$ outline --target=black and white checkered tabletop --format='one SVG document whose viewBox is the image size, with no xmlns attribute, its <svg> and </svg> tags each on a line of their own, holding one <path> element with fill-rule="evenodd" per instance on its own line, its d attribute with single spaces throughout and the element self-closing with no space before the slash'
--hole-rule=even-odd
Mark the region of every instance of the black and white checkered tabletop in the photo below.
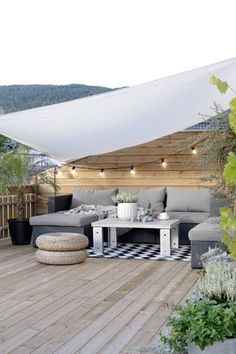
<svg viewBox="0 0 236 354">
<path fill-rule="evenodd" d="M 182 245 L 177 249 L 171 249 L 171 255 L 167 257 L 160 257 L 160 246 L 157 244 L 148 244 L 120 243 L 117 248 L 111 248 L 105 245 L 104 248 L 104 254 L 102 255 L 95 254 L 92 248 L 88 249 L 88 256 L 96 258 L 109 258 L 132 259 L 136 259 L 159 260 L 163 260 L 174 261 L 178 260 L 185 261 L 190 261 L 191 257 L 191 252 L 190 245 Z"/>
</svg>

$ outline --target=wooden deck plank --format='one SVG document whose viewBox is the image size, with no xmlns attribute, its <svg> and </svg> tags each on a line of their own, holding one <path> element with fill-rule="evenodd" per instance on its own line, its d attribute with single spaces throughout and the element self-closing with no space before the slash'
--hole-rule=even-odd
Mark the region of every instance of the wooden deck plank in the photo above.
<svg viewBox="0 0 236 354">
<path fill-rule="evenodd" d="M 174 270 L 172 279 L 168 282 L 167 286 L 161 289 L 157 295 L 145 306 L 142 309 L 127 325 L 123 327 L 121 331 L 113 337 L 110 341 L 99 353 L 107 354 L 112 351 L 119 352 L 126 346 L 129 342 L 145 325 L 151 318 L 154 315 L 159 311 L 161 306 L 165 306 L 174 291 L 177 296 L 176 292 L 176 288 L 180 286 L 191 271 L 190 270 L 188 264 L 185 264 L 180 273 L 178 267 Z"/>
<path fill-rule="evenodd" d="M 77 351 L 81 348 L 104 328 L 109 322 L 116 323 L 116 318 L 120 313 L 124 311 L 128 318 L 133 315 L 133 311 L 139 311 L 146 302 L 150 300 L 158 290 L 156 283 L 162 276 L 166 276 L 167 272 L 175 269 L 175 263 L 170 264 L 168 269 L 164 267 L 160 269 L 154 270 L 150 275 L 146 273 L 146 277 L 142 281 L 137 283 L 133 289 L 119 301 L 117 302 L 97 319 L 91 319 L 91 324 L 73 338 L 67 343 L 62 346 L 57 353 L 73 353 Z"/>
<path fill-rule="evenodd" d="M 131 265 L 130 263 L 128 269 L 128 274 L 120 274 L 119 278 L 112 277 L 114 281 L 109 281 L 110 285 L 96 295 L 93 288 L 93 297 L 89 296 L 87 299 L 86 297 L 82 307 L 82 309 L 80 304 L 74 311 L 65 315 L 55 323 L 62 323 L 64 326 L 63 335 L 60 333 L 54 337 L 51 341 L 47 342 L 40 350 L 35 352 L 42 353 L 45 351 L 49 352 L 56 349 L 63 345 L 63 343 L 69 340 L 73 337 L 75 333 L 82 330 L 86 327 L 91 323 L 91 317 L 92 315 L 92 320 L 97 318 L 108 309 L 117 301 L 123 297 L 127 292 L 125 288 L 127 286 L 127 282 L 130 283 L 134 280 L 135 277 L 140 277 L 146 270 L 146 272 L 150 270 L 150 264 L 146 263 L 138 265 L 139 262 L 130 262 L 135 263 L 136 267 L 133 272 L 131 269 Z M 47 327 L 46 333 L 48 329 Z"/>
<path fill-rule="evenodd" d="M 187 292 L 190 296 L 189 290 L 193 291 L 192 290 L 197 278 L 196 272 L 190 271 L 190 273 L 184 276 L 183 281 L 170 295 L 167 299 L 160 303 L 160 306 L 150 319 L 131 340 L 123 349 L 121 353 L 137 354 L 137 348 L 144 345 L 151 344 L 156 344 L 158 341 L 158 337 L 159 333 L 163 328 L 166 324 L 167 317 L 171 315 L 174 311 L 174 306 L 181 302 L 185 296 Z"/>
<path fill-rule="evenodd" d="M 171 284 L 173 279 L 177 276 L 178 272 L 182 270 L 184 265 L 179 262 L 177 264 L 166 273 L 165 273 L 163 277 L 158 280 L 159 287 L 157 289 L 155 281 L 153 286 L 149 288 L 148 293 L 145 292 L 142 297 L 136 300 L 136 302 L 130 305 L 129 309 L 122 312 L 115 318 L 114 322 L 110 322 L 107 326 L 102 329 L 102 334 L 101 332 L 91 340 L 79 351 L 82 353 L 98 353 L 100 349 L 103 353 L 104 349 L 103 348 L 110 340 L 112 337 L 112 342 L 114 336 L 125 327 L 130 325 L 134 318 L 135 326 L 137 323 L 138 329 L 140 325 L 139 320 L 143 324 L 146 317 L 152 313 L 155 313 L 156 308 L 160 306 L 152 303 L 152 302 L 158 295 L 163 289 L 161 288 L 168 278 L 168 284 Z M 116 341 L 104 352 L 115 350 L 119 351 L 120 346 Z M 124 334 L 124 338 L 122 335 L 122 342 L 124 343 L 126 338 Z M 146 305 L 150 302 L 150 306 Z M 164 287 L 165 291 L 168 289 Z M 149 297 L 150 301 L 147 301 Z M 153 293 L 155 295 L 153 298 Z"/>
<path fill-rule="evenodd" d="M 0 353 L 24 354 L 67 353 L 102 354 L 115 353 L 137 353 L 137 347 L 149 343 L 155 343 L 158 332 L 165 325 L 167 316 L 174 310 L 169 304 L 177 304 L 190 295 L 193 287 L 198 277 L 197 272 L 191 270 L 189 263 L 179 261 L 173 262 L 163 262 L 143 260 L 111 259 L 89 259 L 81 265 L 63 266 L 48 266 L 36 263 L 34 255 L 35 251 L 31 246 L 12 246 L 8 240 L 0 241 Z"/>
</svg>

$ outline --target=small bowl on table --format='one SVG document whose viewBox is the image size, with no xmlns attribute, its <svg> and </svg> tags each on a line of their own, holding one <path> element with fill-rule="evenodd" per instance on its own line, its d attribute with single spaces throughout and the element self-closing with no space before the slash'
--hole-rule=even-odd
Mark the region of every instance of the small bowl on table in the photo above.
<svg viewBox="0 0 236 354">
<path fill-rule="evenodd" d="M 158 219 L 162 220 L 166 220 L 170 218 L 170 217 L 167 212 L 161 212 L 158 217 Z"/>
</svg>

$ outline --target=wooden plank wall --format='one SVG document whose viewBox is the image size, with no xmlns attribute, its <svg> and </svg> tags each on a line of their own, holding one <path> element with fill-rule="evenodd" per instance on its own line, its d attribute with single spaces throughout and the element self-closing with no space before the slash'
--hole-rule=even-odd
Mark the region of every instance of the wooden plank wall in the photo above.
<svg viewBox="0 0 236 354">
<path fill-rule="evenodd" d="M 72 193 L 73 187 L 78 186 L 89 189 L 103 189 L 122 186 L 149 188 L 153 187 L 164 186 L 199 187 L 208 185 L 198 178 L 212 172 L 213 166 L 208 165 L 208 170 L 204 167 L 200 166 L 198 162 L 199 156 L 203 153 L 200 146 L 195 146 L 199 154 L 193 155 L 191 146 L 183 151 L 179 151 L 188 144 L 186 144 L 192 136 L 201 133 L 186 131 L 176 133 L 141 145 L 101 155 L 89 157 L 74 163 L 77 167 L 73 172 L 70 166 L 64 166 L 59 169 L 56 178 L 60 186 L 59 194 Z M 46 185 L 41 188 L 42 197 L 41 212 L 45 211 L 47 198 L 49 194 L 53 194 L 53 191 Z M 145 164 L 137 166 L 135 175 L 130 174 L 130 167 L 144 162 Z M 104 174 L 101 178 L 99 174 L 99 168 L 104 168 Z M 160 162 L 163 157 L 167 164 L 164 168 Z M 117 170 L 108 170 L 111 168 L 116 168 L 125 167 Z M 53 176 L 53 171 L 47 172 Z"/>
</svg>

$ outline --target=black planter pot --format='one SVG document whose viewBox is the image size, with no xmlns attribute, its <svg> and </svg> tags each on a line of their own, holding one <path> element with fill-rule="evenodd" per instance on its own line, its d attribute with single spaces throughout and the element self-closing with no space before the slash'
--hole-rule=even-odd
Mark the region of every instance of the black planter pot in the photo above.
<svg viewBox="0 0 236 354">
<path fill-rule="evenodd" d="M 32 231 L 32 227 L 29 223 L 29 219 L 18 219 L 14 218 L 16 219 L 10 219 L 8 220 L 10 233 L 13 246 L 14 245 L 25 245 L 30 244 L 31 240 Z"/>
</svg>

